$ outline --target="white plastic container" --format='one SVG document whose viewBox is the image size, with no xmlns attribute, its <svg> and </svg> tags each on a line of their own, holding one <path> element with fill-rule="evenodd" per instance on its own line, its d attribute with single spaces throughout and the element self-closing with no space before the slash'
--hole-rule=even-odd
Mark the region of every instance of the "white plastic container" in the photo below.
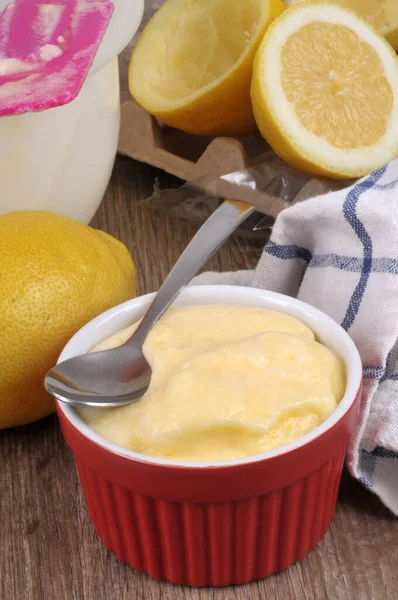
<svg viewBox="0 0 398 600">
<path fill-rule="evenodd" d="M 115 8 L 112 18 L 85 83 L 76 99 L 67 105 L 37 113 L 28 113 L 24 115 L 0 118 L 0 214 L 14 210 L 31 210 L 42 209 L 56 211 L 85 223 L 90 221 L 98 207 L 108 184 L 116 154 L 120 121 L 119 76 L 117 56 L 129 42 L 138 28 L 143 14 L 144 0 L 114 0 Z M 0 9 L 4 8 L 9 0 L 0 0 Z"/>
</svg>

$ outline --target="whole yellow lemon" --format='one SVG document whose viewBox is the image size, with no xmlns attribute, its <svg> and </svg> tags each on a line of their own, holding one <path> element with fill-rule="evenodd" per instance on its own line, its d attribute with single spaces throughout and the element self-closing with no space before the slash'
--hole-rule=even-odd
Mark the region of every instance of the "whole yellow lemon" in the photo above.
<svg viewBox="0 0 398 600">
<path fill-rule="evenodd" d="M 0 429 L 30 423 L 55 411 L 54 401 L 44 388 L 43 381 L 45 374 L 56 362 L 63 347 L 73 334 L 95 316 L 135 295 L 135 269 L 133 261 L 126 247 L 112 236 L 55 213 L 44 211 L 19 211 L 0 215 Z"/>
</svg>

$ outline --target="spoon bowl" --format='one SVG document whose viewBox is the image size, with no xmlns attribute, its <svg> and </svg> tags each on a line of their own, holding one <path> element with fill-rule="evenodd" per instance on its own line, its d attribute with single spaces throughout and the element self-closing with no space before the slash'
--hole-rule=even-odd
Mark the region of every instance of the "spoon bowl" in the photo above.
<svg viewBox="0 0 398 600">
<path fill-rule="evenodd" d="M 140 348 L 133 345 L 127 350 L 124 345 L 111 350 L 90 353 L 63 362 L 61 367 L 54 368 L 46 375 L 46 387 L 47 391 L 62 401 L 77 406 L 100 406 L 105 407 L 120 406 L 137 402 L 147 390 L 151 376 L 151 369 Z"/>
<path fill-rule="evenodd" d="M 143 354 L 143 345 L 150 330 L 175 299 L 179 293 L 191 280 L 205 263 L 221 246 L 237 227 L 255 211 L 254 207 L 239 201 L 226 201 L 215 211 L 195 235 L 162 285 L 144 317 L 128 341 L 118 348 L 101 352 L 89 353 L 60 363 L 48 372 L 45 378 L 45 386 L 48 392 L 61 401 L 77 406 L 92 406 L 103 407 L 120 406 L 137 402 L 143 395 L 149 386 L 151 375 L 151 369 Z"/>
</svg>

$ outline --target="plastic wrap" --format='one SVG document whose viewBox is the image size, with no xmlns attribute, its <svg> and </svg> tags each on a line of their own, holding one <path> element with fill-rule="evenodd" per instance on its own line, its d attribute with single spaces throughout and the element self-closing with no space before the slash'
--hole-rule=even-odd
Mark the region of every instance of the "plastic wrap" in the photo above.
<svg viewBox="0 0 398 600">
<path fill-rule="evenodd" d="M 240 189 L 239 197 L 250 200 L 250 196 L 256 193 L 256 205 L 260 210 L 251 216 L 241 227 L 238 233 L 247 237 L 267 238 L 270 234 L 275 217 L 280 211 L 287 207 L 320 194 L 336 190 L 348 184 L 320 178 L 316 178 L 287 166 L 273 153 L 269 151 L 263 155 L 251 166 L 245 169 L 225 174 L 211 182 L 198 180 L 194 182 L 185 183 L 175 180 L 175 187 L 162 188 L 157 180 L 152 196 L 142 201 L 147 207 L 160 212 L 166 212 L 200 226 L 223 201 L 225 196 L 217 193 L 222 183 L 227 182 L 232 188 L 236 187 Z M 260 212 L 263 197 L 265 206 L 274 205 L 273 215 L 267 214 L 267 210 Z M 239 194 L 231 194 L 230 197 L 235 197 Z"/>
</svg>

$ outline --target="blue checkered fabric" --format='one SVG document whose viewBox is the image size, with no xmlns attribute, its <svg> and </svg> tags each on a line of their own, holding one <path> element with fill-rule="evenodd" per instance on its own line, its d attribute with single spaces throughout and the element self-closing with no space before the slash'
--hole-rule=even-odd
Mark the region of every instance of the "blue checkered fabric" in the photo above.
<svg viewBox="0 0 398 600">
<path fill-rule="evenodd" d="M 329 314 L 350 334 L 359 349 L 364 366 L 364 391 L 359 421 L 348 450 L 347 463 L 351 473 L 378 496 L 394 513 L 398 514 L 398 159 L 345 189 L 311 199 L 283 211 L 277 219 L 269 242 L 255 271 L 229 274 L 203 274 L 194 283 L 231 283 L 258 287 L 290 295 L 313 305 Z"/>
</svg>

